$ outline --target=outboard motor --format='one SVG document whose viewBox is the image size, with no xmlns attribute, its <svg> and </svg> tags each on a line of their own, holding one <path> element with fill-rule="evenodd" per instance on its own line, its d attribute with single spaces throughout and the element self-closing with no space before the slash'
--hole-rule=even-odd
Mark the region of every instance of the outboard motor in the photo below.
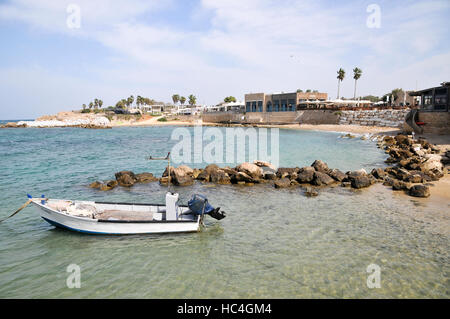
<svg viewBox="0 0 450 319">
<path fill-rule="evenodd" d="M 195 194 L 188 202 L 188 206 L 189 208 L 194 214 L 199 215 L 206 214 L 218 220 L 220 220 L 226 217 L 225 212 L 220 212 L 220 207 L 216 208 L 212 207 L 208 202 L 207 198 L 203 195 Z"/>
</svg>

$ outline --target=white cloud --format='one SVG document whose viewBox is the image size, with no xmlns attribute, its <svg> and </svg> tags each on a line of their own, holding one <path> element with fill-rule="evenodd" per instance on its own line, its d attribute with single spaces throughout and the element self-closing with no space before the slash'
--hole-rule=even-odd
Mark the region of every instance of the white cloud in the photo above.
<svg viewBox="0 0 450 319">
<path fill-rule="evenodd" d="M 65 28 L 66 6 L 73 1 L 56 2 L 47 0 L 26 1 L 16 0 L 0 6 L 0 19 L 23 21 L 35 28 L 77 36 L 95 41 L 110 49 L 111 55 L 104 57 L 112 61 L 121 61 L 116 69 L 94 69 L 98 79 L 103 79 L 113 88 L 121 87 L 124 91 L 149 90 L 147 95 L 168 101 L 172 93 L 197 94 L 200 102 L 214 103 L 230 94 L 242 98 L 247 91 L 285 91 L 310 88 L 326 91 L 333 99 L 336 93 L 336 70 L 342 66 L 348 73 L 340 91 L 346 96 L 353 96 L 352 68 L 357 66 L 363 69 L 363 76 L 359 82 L 358 92 L 362 94 L 382 94 L 394 87 L 411 86 L 418 78 L 420 85 L 436 85 L 448 76 L 448 66 L 441 67 L 449 53 L 447 24 L 444 12 L 450 11 L 449 1 L 381 3 L 381 29 L 366 28 L 366 4 L 358 2 L 337 6 L 320 1 L 222 0 L 203 0 L 191 14 L 194 20 L 209 18 L 210 27 L 193 31 L 172 25 L 152 22 L 151 14 L 164 15 L 164 10 L 178 5 L 175 1 L 78 1 L 82 11 L 82 29 L 75 31 Z"/>
</svg>

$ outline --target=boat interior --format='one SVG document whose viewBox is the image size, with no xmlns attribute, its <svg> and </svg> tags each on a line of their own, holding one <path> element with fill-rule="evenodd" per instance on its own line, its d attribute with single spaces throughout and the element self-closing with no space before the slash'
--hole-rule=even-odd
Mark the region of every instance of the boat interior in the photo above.
<svg viewBox="0 0 450 319">
<path fill-rule="evenodd" d="M 96 219 L 100 221 L 161 221 L 168 220 L 189 221 L 197 221 L 197 216 L 191 213 L 187 206 L 175 206 L 175 217 L 167 219 L 166 209 L 166 205 L 154 204 L 109 203 L 105 202 L 81 201 L 59 200 L 54 200 L 50 199 L 45 202 L 45 206 L 51 209 L 67 215 L 79 217 Z"/>
</svg>

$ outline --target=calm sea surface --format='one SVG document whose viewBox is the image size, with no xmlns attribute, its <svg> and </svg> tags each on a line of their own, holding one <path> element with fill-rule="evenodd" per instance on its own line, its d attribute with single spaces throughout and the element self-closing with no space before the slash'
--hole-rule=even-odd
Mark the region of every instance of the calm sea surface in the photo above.
<svg viewBox="0 0 450 319">
<path fill-rule="evenodd" d="M 339 187 L 324 189 L 317 198 L 305 198 L 302 188 L 276 190 L 267 184 L 253 187 L 198 185 L 177 189 L 184 204 L 193 193 L 205 194 L 213 205 L 222 207 L 229 215 L 221 222 L 208 218 L 206 231 L 194 234 L 114 237 L 84 235 L 56 229 L 41 219 L 33 208 L 28 208 L 0 225 L 0 298 L 272 298 L 400 298 L 411 297 L 450 298 L 450 253 L 448 203 L 434 204 L 428 199 L 419 200 L 394 192 L 379 184 L 360 192 Z M 165 166 L 165 162 L 149 162 L 145 157 L 166 155 L 177 142 L 170 139 L 173 127 L 144 127 L 140 128 L 115 128 L 111 130 L 89 130 L 72 128 L 26 129 L 0 129 L 0 217 L 6 216 L 25 203 L 27 193 L 57 198 L 138 202 L 163 202 L 166 189 L 157 183 L 137 185 L 129 189 L 117 188 L 109 192 L 101 192 L 87 187 L 92 181 L 112 179 L 118 170 L 151 171 L 160 176 Z M 322 159 L 331 166 L 342 170 L 381 167 L 386 156 L 373 142 L 356 139 L 341 139 L 338 133 L 280 130 L 280 166 L 308 166 L 316 159 Z M 81 289 L 70 289 L 66 287 L 67 267 L 70 263 L 81 266 Z M 381 289 L 367 288 L 367 266 L 377 264 L 381 270 Z M 201 167 L 205 164 L 188 165 Z"/>
</svg>

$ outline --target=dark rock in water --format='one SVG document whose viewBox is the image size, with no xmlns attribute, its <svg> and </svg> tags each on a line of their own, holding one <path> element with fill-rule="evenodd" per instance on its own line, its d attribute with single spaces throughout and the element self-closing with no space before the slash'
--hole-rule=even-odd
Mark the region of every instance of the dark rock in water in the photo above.
<svg viewBox="0 0 450 319">
<path fill-rule="evenodd" d="M 399 135 L 395 136 L 396 143 L 399 145 L 410 145 L 411 143 L 411 141 L 408 136 L 401 134 L 397 134 Z"/>
<path fill-rule="evenodd" d="M 98 181 L 92 183 L 88 186 L 91 188 L 97 189 L 101 187 L 102 183 Z"/>
<path fill-rule="evenodd" d="M 247 183 L 257 183 L 258 181 L 247 174 L 243 172 L 239 172 L 236 174 L 231 176 L 231 182 L 234 183 L 238 183 L 242 182 Z"/>
<path fill-rule="evenodd" d="M 430 190 L 428 186 L 422 185 L 413 185 L 409 190 L 409 194 L 410 196 L 419 197 L 429 197 L 430 195 Z"/>
<path fill-rule="evenodd" d="M 111 189 L 115 188 L 118 184 L 119 183 L 115 180 L 111 180 L 106 183 L 107 187 L 109 187 Z"/>
<path fill-rule="evenodd" d="M 396 144 L 396 140 L 393 137 L 389 136 L 385 136 L 383 139 L 384 144 L 388 145 L 392 145 Z"/>
<path fill-rule="evenodd" d="M 211 182 L 219 184 L 230 184 L 231 182 L 229 175 L 222 170 L 220 169 L 211 172 L 210 179 Z"/>
<path fill-rule="evenodd" d="M 371 171 L 371 176 L 372 174 L 375 178 L 379 179 L 383 179 L 386 175 L 386 172 L 381 168 L 375 168 Z"/>
<path fill-rule="evenodd" d="M 416 174 L 411 174 L 405 178 L 405 181 L 411 183 L 421 183 L 423 182 L 423 178 L 421 174 L 415 173 Z"/>
<path fill-rule="evenodd" d="M 367 175 L 362 175 L 360 176 L 355 176 L 351 178 L 351 186 L 354 188 L 358 189 L 367 187 L 371 185 L 372 183 L 370 179 Z"/>
<path fill-rule="evenodd" d="M 266 180 L 275 180 L 277 177 L 276 173 L 269 171 L 265 171 L 263 174 L 263 178 Z"/>
<path fill-rule="evenodd" d="M 115 174 L 116 179 L 119 185 L 125 187 L 129 187 L 133 186 L 136 181 L 136 178 L 134 173 L 130 171 L 122 171 Z"/>
<path fill-rule="evenodd" d="M 324 173 L 317 171 L 315 172 L 314 173 L 314 178 L 312 182 L 314 185 L 321 186 L 325 185 L 326 186 L 331 184 L 335 182 L 335 180 L 328 175 Z"/>
<path fill-rule="evenodd" d="M 218 165 L 214 164 L 210 164 L 206 166 L 204 170 L 205 171 L 209 173 L 218 169 L 220 169 L 220 167 Z"/>
<path fill-rule="evenodd" d="M 395 169 L 394 173 L 397 178 L 398 179 L 403 181 L 407 180 L 410 174 L 409 171 L 403 168 L 395 168 Z"/>
<path fill-rule="evenodd" d="M 101 191 L 108 191 L 112 189 L 114 187 L 109 187 L 108 185 L 102 184 L 100 188 Z"/>
<path fill-rule="evenodd" d="M 276 174 L 278 178 L 286 178 L 284 177 L 290 178 L 293 173 L 298 173 L 300 169 L 296 167 L 297 168 L 287 168 L 281 167 L 277 169 L 277 173 Z"/>
<path fill-rule="evenodd" d="M 314 197 L 319 195 L 318 191 L 311 187 L 307 187 L 305 190 L 305 195 L 309 197 Z"/>
<path fill-rule="evenodd" d="M 367 176 L 367 172 L 363 169 L 359 169 L 361 170 L 354 171 L 350 171 L 346 172 L 346 178 L 342 181 L 349 181 L 351 182 L 354 178 L 362 176 Z"/>
<path fill-rule="evenodd" d="M 136 180 L 136 182 L 141 183 L 148 183 L 158 181 L 158 177 L 157 179 L 152 173 L 143 172 L 145 173 L 135 174 Z"/>
<path fill-rule="evenodd" d="M 315 160 L 311 166 L 318 172 L 325 173 L 327 173 L 331 170 L 327 167 L 329 166 L 324 162 L 320 160 Z"/>
<path fill-rule="evenodd" d="M 290 179 L 286 178 L 281 178 L 283 179 L 276 180 L 274 183 L 275 188 L 285 188 L 290 186 L 291 184 L 291 183 Z"/>
<path fill-rule="evenodd" d="M 163 176 L 165 177 L 161 177 L 159 180 L 160 185 L 164 186 L 168 186 L 168 176 Z"/>
<path fill-rule="evenodd" d="M 395 190 L 408 190 L 408 185 L 407 183 L 403 181 L 397 180 L 394 179 L 392 185 L 392 189 Z"/>
<path fill-rule="evenodd" d="M 200 173 L 204 171 L 202 169 L 194 168 L 193 171 L 193 178 L 196 179 L 197 179 Z"/>
<path fill-rule="evenodd" d="M 201 171 L 198 175 L 196 179 L 199 180 L 207 182 L 211 181 L 210 180 L 210 175 L 208 171 L 206 170 L 202 170 L 204 171 Z"/>
<path fill-rule="evenodd" d="M 309 183 L 313 181 L 314 177 L 315 170 L 314 168 L 309 166 L 310 167 L 304 167 L 300 169 L 297 175 L 297 181 L 300 183 Z"/>
<path fill-rule="evenodd" d="M 327 174 L 337 181 L 341 182 L 346 178 L 346 174 L 345 174 L 341 171 L 338 169 L 333 169 Z"/>
</svg>

